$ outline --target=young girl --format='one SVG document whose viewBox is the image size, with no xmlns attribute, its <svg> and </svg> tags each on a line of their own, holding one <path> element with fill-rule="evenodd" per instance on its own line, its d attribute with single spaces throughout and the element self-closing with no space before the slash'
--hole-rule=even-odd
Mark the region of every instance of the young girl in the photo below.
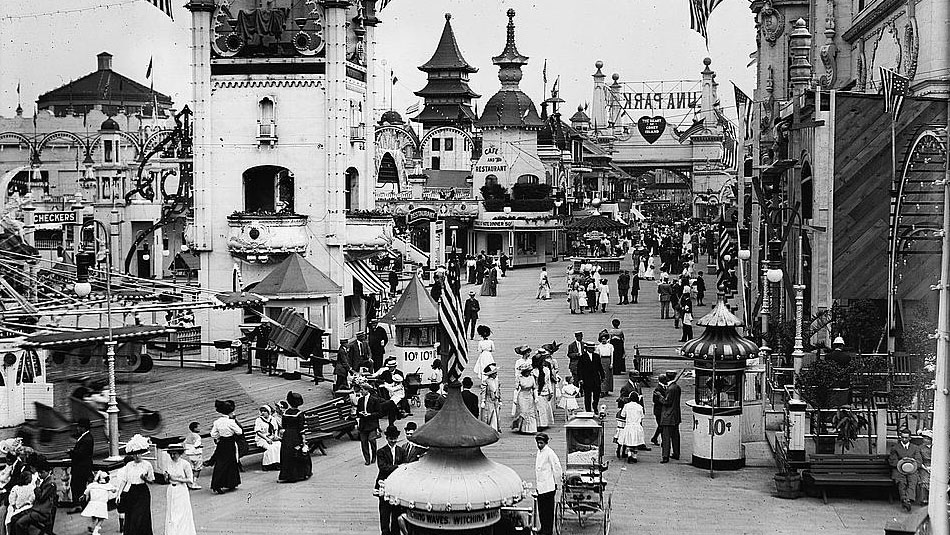
<svg viewBox="0 0 950 535">
<path fill-rule="evenodd" d="M 692 327 L 693 323 L 693 317 L 691 307 L 685 305 L 682 309 L 683 318 L 682 319 L 682 333 L 681 342 L 686 342 L 693 338 L 693 331 Z"/>
<path fill-rule="evenodd" d="M 192 464 L 194 479 L 193 483 L 190 484 L 189 488 L 195 490 L 199 490 L 203 488 L 196 482 L 203 466 L 203 443 L 199 431 L 199 422 L 191 422 L 189 425 L 189 432 L 184 441 L 185 451 L 184 457 Z"/>
<path fill-rule="evenodd" d="M 622 459 L 624 456 L 624 447 L 620 442 L 625 426 L 625 418 L 623 412 L 623 408 L 626 400 L 621 398 L 617 400 L 618 410 L 616 414 L 616 431 L 612 441 L 617 444 L 616 455 L 618 459 Z"/>
<path fill-rule="evenodd" d="M 25 470 L 20 474 L 20 478 L 12 488 L 9 493 L 7 514 L 4 523 L 9 524 L 13 517 L 17 514 L 32 507 L 35 495 L 34 491 L 35 487 L 33 474 L 30 470 Z"/>
<path fill-rule="evenodd" d="M 578 411 L 577 397 L 579 393 L 579 389 L 573 383 L 573 379 L 571 376 L 567 376 L 564 383 L 561 388 L 560 402 L 557 405 L 566 411 L 568 420 L 573 417 L 574 413 Z"/>
<path fill-rule="evenodd" d="M 644 412 L 641 398 L 633 391 L 623 407 L 618 418 L 618 423 L 621 417 L 625 423 L 623 429 L 618 429 L 618 435 L 617 439 L 618 447 L 618 455 L 622 454 L 621 447 L 626 453 L 628 463 L 635 463 L 638 461 L 637 456 L 638 449 L 645 445 L 644 433 L 642 423 Z"/>
<path fill-rule="evenodd" d="M 80 515 L 92 519 L 92 526 L 89 528 L 93 535 L 98 535 L 103 522 L 108 519 L 108 500 L 116 495 L 116 490 L 114 486 L 109 483 L 109 475 L 103 471 L 96 472 L 96 474 L 93 482 L 88 485 L 84 494 L 87 500 L 87 505 Z"/>
</svg>

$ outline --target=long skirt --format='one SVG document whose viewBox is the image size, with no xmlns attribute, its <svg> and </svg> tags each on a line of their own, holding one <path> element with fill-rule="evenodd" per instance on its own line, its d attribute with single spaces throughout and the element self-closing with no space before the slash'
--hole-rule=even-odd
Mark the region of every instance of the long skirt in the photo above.
<svg viewBox="0 0 950 535">
<path fill-rule="evenodd" d="M 278 480 L 282 482 L 295 482 L 304 480 L 312 476 L 312 462 L 309 452 L 303 452 L 299 449 L 302 445 L 303 441 L 298 429 L 294 429 L 286 428 L 281 444 L 281 468 L 279 473 Z"/>
<path fill-rule="evenodd" d="M 538 408 L 534 400 L 534 395 L 532 391 L 528 390 L 524 390 L 519 392 L 517 399 L 517 416 L 520 417 L 520 423 L 517 429 L 518 432 L 526 434 L 535 434 L 538 430 Z"/>
<path fill-rule="evenodd" d="M 537 401 L 538 415 L 538 420 L 537 427 L 540 429 L 550 427 L 554 425 L 553 396 L 549 394 L 538 395 Z"/>
<path fill-rule="evenodd" d="M 188 488 L 185 484 L 168 485 L 166 492 L 166 496 L 165 535 L 195 535 L 196 531 Z M 130 530 L 126 533 L 133 533 Z"/>
<path fill-rule="evenodd" d="M 265 442 L 261 441 L 258 445 L 265 449 L 262 460 L 262 469 L 276 468 L 280 463 L 281 441 L 276 440 L 268 444 Z"/>
<path fill-rule="evenodd" d="M 613 354 L 612 371 L 614 375 L 621 375 L 625 373 L 625 353 L 624 342 L 618 338 L 610 339 L 610 342 L 614 349 Z"/>
<path fill-rule="evenodd" d="M 579 296 L 577 292 L 571 291 L 568 300 L 571 313 L 575 313 L 579 311 L 580 307 Z"/>
<path fill-rule="evenodd" d="M 124 533 L 140 535 L 152 535 L 151 504 L 150 492 L 147 483 L 132 484 L 127 492 L 122 493 L 121 498 L 117 507 L 120 512 L 125 514 Z"/>
<path fill-rule="evenodd" d="M 495 430 L 500 432 L 499 411 L 498 402 L 491 401 L 486 403 L 485 406 L 480 408 L 479 419 L 483 422 L 488 424 L 494 428 Z"/>
<path fill-rule="evenodd" d="M 238 464 L 237 455 L 236 436 L 219 438 L 213 456 L 214 462 L 210 488 L 215 491 L 227 490 L 237 488 L 241 483 L 241 478 Z"/>
<path fill-rule="evenodd" d="M 481 285 L 480 296 L 492 296 L 492 291 L 489 277 L 488 279 L 486 277 Z"/>
</svg>

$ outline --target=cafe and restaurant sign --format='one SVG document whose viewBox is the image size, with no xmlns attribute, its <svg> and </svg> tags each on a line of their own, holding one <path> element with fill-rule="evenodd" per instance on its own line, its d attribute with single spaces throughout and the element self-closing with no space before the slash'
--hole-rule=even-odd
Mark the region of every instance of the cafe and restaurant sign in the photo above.
<svg viewBox="0 0 950 535">
<path fill-rule="evenodd" d="M 445 531 L 470 530 L 486 527 L 497 523 L 500 518 L 500 509 L 496 508 L 487 510 L 475 511 L 449 512 L 424 511 L 412 509 L 408 510 L 406 514 L 408 522 L 419 527 Z"/>
</svg>

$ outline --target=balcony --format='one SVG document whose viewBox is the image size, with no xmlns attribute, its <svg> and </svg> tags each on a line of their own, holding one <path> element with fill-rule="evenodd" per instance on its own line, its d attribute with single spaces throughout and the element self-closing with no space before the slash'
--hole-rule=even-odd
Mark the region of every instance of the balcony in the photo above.
<svg viewBox="0 0 950 535">
<path fill-rule="evenodd" d="M 355 126 L 350 126 L 350 137 L 351 141 L 366 141 L 366 131 L 365 124 L 360 124 Z"/>
<path fill-rule="evenodd" d="M 258 134 L 257 138 L 259 143 L 263 145 L 270 145 L 276 143 L 277 139 L 276 130 L 276 124 L 272 123 L 258 123 Z"/>
<path fill-rule="evenodd" d="M 233 255 L 245 256 L 265 256 L 273 254 L 306 253 L 309 241 L 307 229 L 308 216 L 291 213 L 257 213 L 237 212 L 228 217 L 229 229 L 227 244 L 229 252 Z"/>
<path fill-rule="evenodd" d="M 369 211 L 353 211 L 346 214 L 346 250 L 381 250 L 392 244 L 394 221 L 392 215 L 376 210 Z"/>
</svg>

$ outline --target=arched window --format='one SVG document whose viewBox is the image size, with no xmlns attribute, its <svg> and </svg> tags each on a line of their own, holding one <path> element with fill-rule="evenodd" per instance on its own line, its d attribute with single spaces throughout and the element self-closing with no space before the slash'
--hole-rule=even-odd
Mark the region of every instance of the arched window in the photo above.
<svg viewBox="0 0 950 535">
<path fill-rule="evenodd" d="M 346 170 L 345 175 L 345 182 L 346 186 L 345 197 L 345 208 L 347 211 L 357 209 L 359 209 L 359 173 L 356 168 L 351 167 Z"/>
<path fill-rule="evenodd" d="M 538 176 L 529 174 L 519 176 L 516 183 L 523 184 L 539 184 L 540 181 Z"/>
<path fill-rule="evenodd" d="M 294 176 L 287 168 L 275 166 L 257 166 L 246 170 L 243 174 L 245 205 L 245 212 L 294 212 Z"/>
<path fill-rule="evenodd" d="M 395 159 L 390 152 L 386 152 L 381 159 L 377 179 L 377 184 L 382 184 L 389 183 L 398 184 L 399 178 L 398 168 L 396 164 Z"/>
<path fill-rule="evenodd" d="M 271 97 L 264 97 L 259 102 L 259 126 L 258 139 L 263 143 L 269 143 L 276 139 L 276 125 L 275 102 Z"/>
<path fill-rule="evenodd" d="M 802 167 L 801 176 L 801 214 L 803 219 L 810 219 L 814 217 L 814 182 L 810 165 L 807 161 Z"/>
</svg>

